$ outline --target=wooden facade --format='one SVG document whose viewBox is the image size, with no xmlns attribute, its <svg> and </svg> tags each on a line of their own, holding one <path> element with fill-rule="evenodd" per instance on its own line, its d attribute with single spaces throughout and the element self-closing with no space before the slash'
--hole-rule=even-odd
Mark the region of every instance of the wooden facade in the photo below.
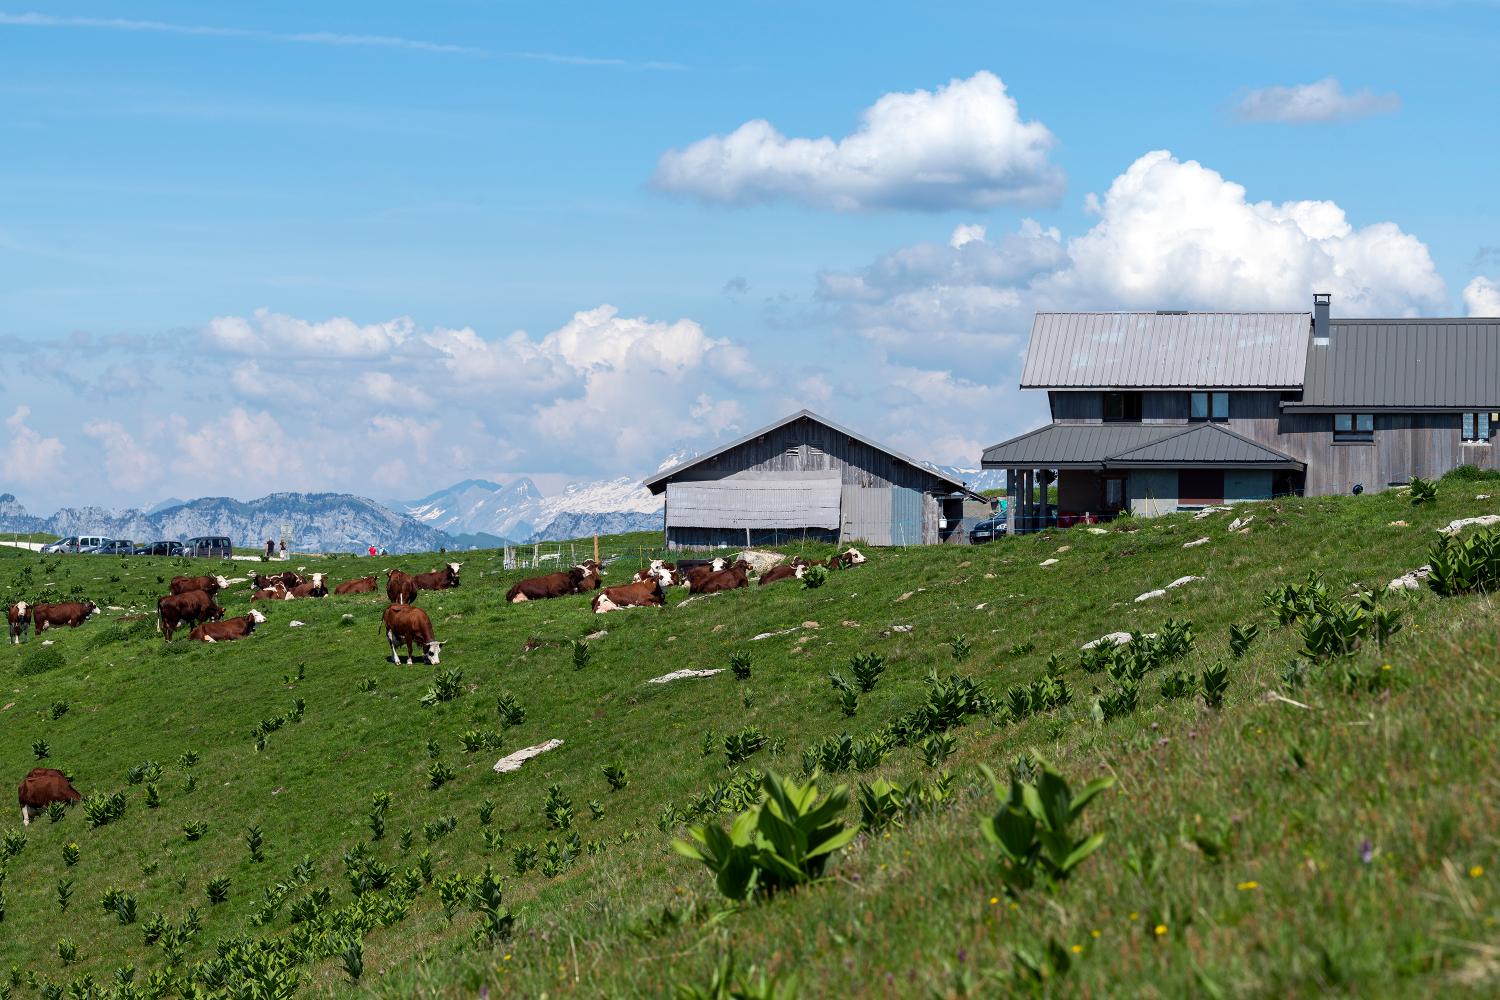
<svg viewBox="0 0 1500 1000">
<path fill-rule="evenodd" d="M 669 548 L 771 544 L 801 537 L 847 543 L 861 542 L 872 545 L 938 544 L 959 533 L 958 518 L 944 519 L 944 499 L 955 493 L 955 486 L 939 475 L 812 416 L 803 415 L 679 468 L 662 482 L 648 481 L 647 486 L 666 491 L 666 541 Z M 671 484 L 709 481 L 761 483 L 781 477 L 834 474 L 840 482 L 840 525 L 838 529 L 740 526 L 703 526 L 674 523 Z"/>
</svg>

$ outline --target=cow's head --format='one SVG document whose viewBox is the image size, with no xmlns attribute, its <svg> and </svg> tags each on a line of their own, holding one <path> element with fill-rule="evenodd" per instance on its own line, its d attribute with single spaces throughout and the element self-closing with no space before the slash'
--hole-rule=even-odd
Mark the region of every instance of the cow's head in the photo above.
<svg viewBox="0 0 1500 1000">
<path fill-rule="evenodd" d="M 654 573 L 664 567 L 665 560 L 659 559 L 654 559 L 650 561 L 649 569 Z"/>
<path fill-rule="evenodd" d="M 726 568 L 727 562 L 723 557 L 715 557 L 709 565 L 713 572 L 721 572 Z"/>
<path fill-rule="evenodd" d="M 222 606 L 212 605 L 209 611 L 209 619 L 213 621 L 222 621 L 225 615 L 225 611 Z"/>
<path fill-rule="evenodd" d="M 248 616 L 253 625 L 257 625 L 264 624 L 267 619 L 263 613 L 256 609 L 251 609 Z"/>
<path fill-rule="evenodd" d="M 447 582 L 450 587 L 455 587 L 459 586 L 460 580 L 460 571 L 461 563 L 457 562 L 447 563 Z"/>
<path fill-rule="evenodd" d="M 311 582 L 315 589 L 321 589 L 324 585 L 324 573 L 314 573 L 311 577 Z"/>
<path fill-rule="evenodd" d="M 221 575 L 215 575 L 214 581 L 219 589 L 228 589 L 231 585 L 229 580 L 225 577 Z"/>
<path fill-rule="evenodd" d="M 447 640 L 441 641 L 434 640 L 429 641 L 424 644 L 425 657 L 429 665 L 438 665 L 440 662 L 440 650 Z"/>
<path fill-rule="evenodd" d="M 856 548 L 850 547 L 843 555 L 843 561 L 848 565 L 859 565 L 867 561 L 865 556 Z"/>
<path fill-rule="evenodd" d="M 85 605 L 87 609 L 86 617 L 91 617 L 99 613 L 99 607 L 92 601 L 86 601 Z"/>
</svg>

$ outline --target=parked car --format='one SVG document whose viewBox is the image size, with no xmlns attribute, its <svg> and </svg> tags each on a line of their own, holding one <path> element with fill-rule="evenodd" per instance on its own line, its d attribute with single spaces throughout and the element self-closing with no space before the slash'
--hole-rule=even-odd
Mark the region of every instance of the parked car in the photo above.
<svg viewBox="0 0 1500 1000">
<path fill-rule="evenodd" d="M 87 536 L 71 536 L 45 546 L 40 551 L 44 553 L 77 553 L 96 548 L 107 543 L 111 540 L 104 536 L 85 535 Z"/>
<path fill-rule="evenodd" d="M 982 544 L 994 541 L 998 537 L 1005 534 L 1007 529 L 1007 517 L 1003 514 L 997 514 L 976 523 L 969 533 L 969 540 L 971 544 Z"/>
<path fill-rule="evenodd" d="M 86 554 L 107 555 L 133 555 L 135 550 L 134 543 L 127 539 L 118 539 L 109 541 L 102 545 L 85 550 Z"/>
<path fill-rule="evenodd" d="M 203 536 L 188 539 L 183 546 L 182 555 L 193 557 L 208 558 L 228 558 L 232 556 L 232 542 L 228 537 L 220 536 Z"/>
<path fill-rule="evenodd" d="M 163 540 L 141 545 L 136 547 L 134 554 L 139 555 L 166 556 L 182 556 L 184 551 L 182 543 L 175 541 Z"/>
</svg>

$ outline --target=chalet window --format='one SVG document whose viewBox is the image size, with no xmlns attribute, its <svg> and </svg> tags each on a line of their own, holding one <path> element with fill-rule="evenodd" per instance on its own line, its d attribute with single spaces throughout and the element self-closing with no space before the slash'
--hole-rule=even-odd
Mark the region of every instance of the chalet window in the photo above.
<svg viewBox="0 0 1500 1000">
<path fill-rule="evenodd" d="M 1108 422 L 1140 422 L 1142 418 L 1142 395 L 1138 392 L 1104 392 L 1103 397 L 1103 421 Z"/>
<path fill-rule="evenodd" d="M 1338 442 L 1372 442 L 1374 437 L 1373 414 L 1361 414 L 1339 413 L 1334 415 L 1333 441 Z"/>
<path fill-rule="evenodd" d="M 1178 471 L 1179 487 L 1179 497 L 1178 502 L 1180 506 L 1204 506 L 1222 504 L 1224 500 L 1224 472 L 1220 469 L 1183 469 Z"/>
<path fill-rule="evenodd" d="M 1197 422 L 1208 421 L 1223 422 L 1228 420 L 1228 392 L 1192 392 L 1190 396 L 1189 420 Z"/>
<path fill-rule="evenodd" d="M 1486 442 L 1490 439 L 1491 425 L 1491 414 L 1487 412 L 1474 413 L 1465 411 L 1462 415 L 1462 440 L 1466 442 Z"/>
</svg>

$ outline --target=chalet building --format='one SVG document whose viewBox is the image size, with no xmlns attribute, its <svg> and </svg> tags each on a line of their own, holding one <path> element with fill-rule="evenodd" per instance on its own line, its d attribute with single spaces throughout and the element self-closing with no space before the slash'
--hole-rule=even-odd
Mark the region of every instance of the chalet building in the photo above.
<svg viewBox="0 0 1500 1000">
<path fill-rule="evenodd" d="M 877 546 L 966 542 L 966 525 L 978 508 L 988 514 L 988 502 L 951 475 L 930 464 L 909 457 L 805 409 L 657 474 L 643 483 L 653 494 L 665 494 L 665 527 L 667 548 L 777 544 L 804 538 L 844 543 L 859 542 Z"/>
<path fill-rule="evenodd" d="M 1312 312 L 1210 313 L 1038 313 L 1034 320 L 1020 387 L 1048 393 L 1052 423 L 984 450 L 983 468 L 1007 470 L 1014 531 L 1084 514 L 1154 514 L 1288 494 L 1320 495 L 1381 490 L 1419 476 L 1430 479 L 1464 463 L 1500 470 L 1493 433 L 1500 420 L 1500 319 L 1339 319 L 1330 317 L 1330 295 L 1317 294 Z M 1056 484 L 1055 504 L 1045 501 L 1050 483 Z"/>
</svg>

